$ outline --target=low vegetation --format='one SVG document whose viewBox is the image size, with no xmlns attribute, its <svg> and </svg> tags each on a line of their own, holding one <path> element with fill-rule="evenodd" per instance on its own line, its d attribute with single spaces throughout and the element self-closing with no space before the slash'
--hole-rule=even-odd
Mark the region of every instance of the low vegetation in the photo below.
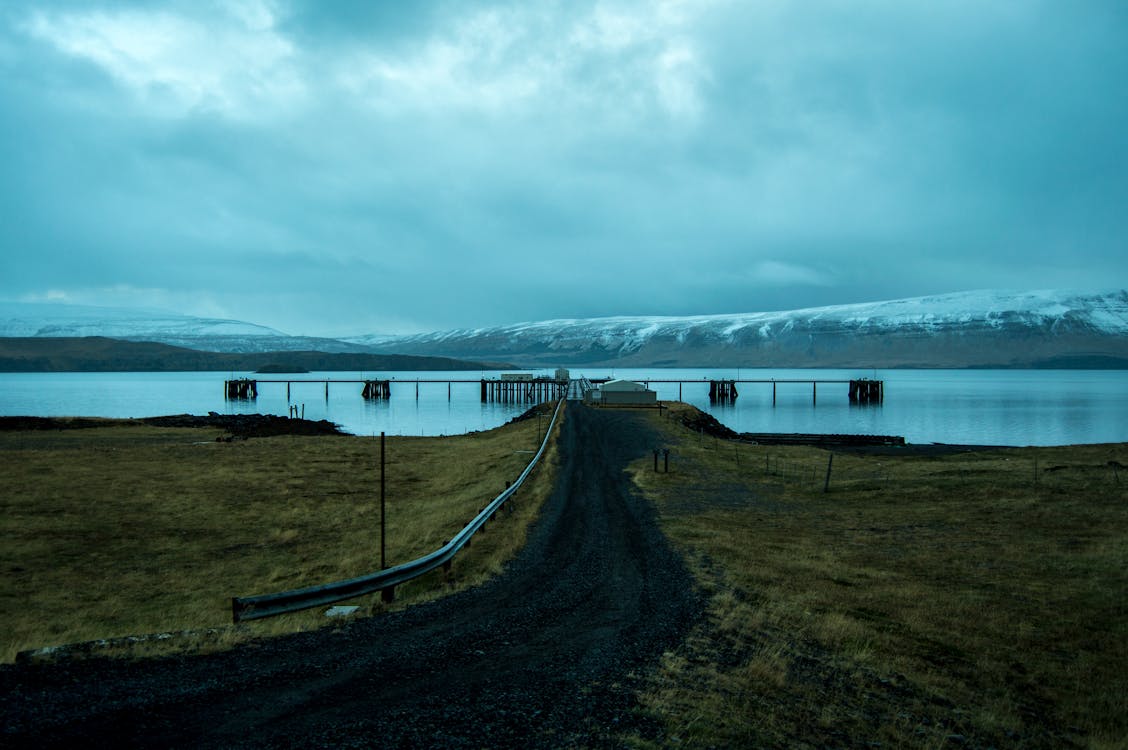
<svg viewBox="0 0 1128 750">
<path fill-rule="evenodd" d="M 656 502 L 666 531 L 688 558 L 708 603 L 708 619 L 679 651 L 667 653 L 643 700 L 646 710 L 665 724 L 668 743 L 686 747 L 942 747 L 1124 747 L 1128 721 L 1128 445 L 860 454 L 796 447 L 756 446 L 711 438 L 680 427 L 683 406 L 654 421 L 666 433 L 671 453 L 670 473 L 657 472 L 649 455 L 632 466 L 636 482 Z"/>
<path fill-rule="evenodd" d="M 175 428 L 106 421 L 103 426 L 82 429 L 0 431 L 0 460 L 4 489 L 0 499 L 0 660 L 11 662 L 20 650 L 135 634 L 190 630 L 194 634 L 168 640 L 182 648 L 220 648 L 245 639 L 325 625 L 324 608 L 230 627 L 230 597 L 274 592 L 365 574 L 380 569 L 379 438 L 287 435 L 223 442 L 224 431 L 214 428 Z M 417 557 L 442 545 L 525 468 L 549 422 L 550 405 L 541 405 L 539 416 L 485 432 L 455 437 L 391 437 L 387 439 L 386 558 L 389 566 Z M 553 450 L 501 516 L 456 558 L 451 575 L 436 572 L 396 589 L 396 602 L 385 606 L 377 594 L 356 602 L 362 614 L 430 598 L 497 573 L 524 541 L 525 530 L 552 486 Z M 130 651 L 142 654 L 155 647 L 151 642 Z"/>
</svg>

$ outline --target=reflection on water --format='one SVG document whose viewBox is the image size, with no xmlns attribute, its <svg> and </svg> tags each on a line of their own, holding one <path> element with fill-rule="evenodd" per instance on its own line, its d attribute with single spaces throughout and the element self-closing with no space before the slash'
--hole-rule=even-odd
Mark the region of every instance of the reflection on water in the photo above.
<svg viewBox="0 0 1128 750">
<path fill-rule="evenodd" d="M 739 432 L 829 433 L 902 435 L 911 442 L 1031 445 L 1128 441 L 1128 373 L 1121 371 L 844 370 L 653 369 L 641 370 L 572 368 L 572 377 L 615 377 L 648 382 L 662 400 L 685 400 L 716 416 L 723 423 Z M 382 374 L 393 381 L 390 400 L 364 400 L 360 395 L 362 384 L 337 382 L 377 377 L 371 373 L 316 373 L 294 377 L 288 391 L 285 383 L 260 383 L 257 400 L 227 401 L 222 390 L 225 380 L 251 373 L 0 373 L 0 415 L 137 417 L 181 413 L 264 413 L 287 415 L 291 405 L 304 406 L 306 419 L 329 419 L 353 434 L 438 435 L 490 429 L 525 411 L 526 404 L 481 403 L 479 380 L 499 372 L 431 372 Z M 845 380 L 871 376 L 885 381 L 885 402 L 880 405 L 850 405 L 847 384 L 780 382 L 790 380 Z M 709 404 L 709 379 L 769 381 L 738 383 L 739 395 L 734 403 Z M 406 383 L 446 378 L 472 382 Z M 656 380 L 683 380 L 665 384 Z"/>
</svg>

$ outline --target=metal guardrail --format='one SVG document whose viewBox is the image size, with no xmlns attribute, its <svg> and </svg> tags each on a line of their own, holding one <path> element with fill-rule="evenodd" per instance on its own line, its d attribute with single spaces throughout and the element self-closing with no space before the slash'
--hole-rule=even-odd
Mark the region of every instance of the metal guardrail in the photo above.
<svg viewBox="0 0 1128 750">
<path fill-rule="evenodd" d="M 437 550 L 417 559 L 381 571 L 350 579 L 272 594 L 232 598 L 232 610 L 233 622 L 269 617 L 332 603 L 380 591 L 393 590 L 397 586 L 442 566 L 450 564 L 453 558 L 471 538 L 489 519 L 520 487 L 544 454 L 564 402 L 560 399 L 539 449 L 520 476 L 448 542 Z"/>
</svg>

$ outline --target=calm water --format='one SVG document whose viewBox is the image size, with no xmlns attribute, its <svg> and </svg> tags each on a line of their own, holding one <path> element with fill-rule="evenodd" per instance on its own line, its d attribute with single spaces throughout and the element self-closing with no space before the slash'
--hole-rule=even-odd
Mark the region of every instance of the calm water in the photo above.
<svg viewBox="0 0 1128 750">
<path fill-rule="evenodd" d="M 1008 445 L 1045 445 L 1128 441 L 1128 371 L 842 370 L 600 369 L 572 369 L 573 376 L 614 377 L 639 380 L 678 379 L 694 381 L 681 386 L 681 399 L 708 411 L 736 431 L 877 434 L 903 435 L 908 441 Z M 140 417 L 181 413 L 265 413 L 287 415 L 289 404 L 304 405 L 306 419 L 329 419 L 353 434 L 440 435 L 493 428 L 525 410 L 523 405 L 481 404 L 478 378 L 498 376 L 496 372 L 442 373 L 395 373 L 394 380 L 457 378 L 475 381 L 450 385 L 442 384 L 420 383 L 417 400 L 415 384 L 393 384 L 390 401 L 361 400 L 359 383 L 330 383 L 327 399 L 324 383 L 293 383 L 288 402 L 285 384 L 261 383 L 256 402 L 225 401 L 222 386 L 231 373 L 185 373 L 0 373 L 0 415 Z M 885 381 L 886 398 L 882 406 L 850 406 L 846 384 L 819 385 L 815 404 L 810 384 L 778 383 L 774 408 L 771 384 L 741 384 L 736 404 L 711 406 L 708 401 L 708 379 L 844 379 L 875 376 Z M 363 374 L 338 372 L 291 376 L 298 379 L 357 380 Z M 679 398 L 678 384 L 651 383 L 663 401 Z"/>
</svg>

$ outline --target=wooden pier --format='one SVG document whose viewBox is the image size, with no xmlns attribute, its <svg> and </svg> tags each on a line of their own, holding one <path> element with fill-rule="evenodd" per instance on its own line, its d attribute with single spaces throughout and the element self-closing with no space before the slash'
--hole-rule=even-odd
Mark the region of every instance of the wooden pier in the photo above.
<svg viewBox="0 0 1128 750">
<path fill-rule="evenodd" d="M 393 385 L 414 386 L 416 400 L 420 395 L 420 384 L 446 384 L 448 401 L 452 399 L 452 384 L 479 384 L 482 403 L 537 403 L 562 398 L 570 383 L 552 378 L 509 379 L 415 379 L 405 380 L 383 379 L 316 379 L 268 379 L 254 380 L 244 379 L 225 381 L 225 393 L 228 398 L 257 399 L 259 384 L 285 384 L 287 401 L 291 398 L 292 385 L 309 384 L 323 384 L 325 399 L 329 399 L 329 384 L 352 384 L 361 386 L 360 396 L 366 400 L 390 400 Z"/>
<path fill-rule="evenodd" d="M 537 403 L 559 399 L 566 395 L 570 383 L 552 378 L 537 378 L 524 380 L 488 380 L 484 379 L 480 381 L 482 403 L 496 402 L 503 403 Z"/>
<path fill-rule="evenodd" d="M 256 399 L 260 384 L 286 384 L 287 401 L 291 400 L 291 385 L 316 383 L 324 385 L 325 400 L 329 399 L 329 384 L 357 384 L 361 386 L 361 397 L 367 400 L 390 400 L 393 385 L 414 386 L 416 400 L 420 395 L 420 384 L 446 384 L 448 401 L 452 399 L 452 384 L 479 384 L 481 403 L 537 403 L 563 398 L 569 390 L 569 381 L 546 377 L 525 377 L 492 379 L 419 379 L 403 380 L 385 379 L 343 380 L 321 379 L 285 379 L 257 380 L 246 378 L 225 381 L 225 397 L 233 399 Z M 856 405 L 881 405 L 884 399 L 884 382 L 876 379 L 736 379 L 721 380 L 645 379 L 638 380 L 648 387 L 652 384 L 678 384 L 678 400 L 682 401 L 683 385 L 708 385 L 709 401 L 714 404 L 734 404 L 739 394 L 737 384 L 770 384 L 772 388 L 772 406 L 777 404 L 777 390 L 780 385 L 811 385 L 812 405 L 817 405 L 818 385 L 848 384 L 849 403 Z M 606 382 L 612 378 L 591 378 L 590 383 L 596 385 Z"/>
<path fill-rule="evenodd" d="M 883 403 L 884 393 L 884 381 L 865 379 L 854 380 L 832 379 L 743 379 L 713 380 L 665 379 L 645 378 L 637 380 L 648 387 L 652 384 L 678 384 L 678 401 L 683 400 L 683 386 L 708 384 L 710 402 L 714 404 L 733 404 L 739 394 L 736 384 L 770 384 L 772 388 L 772 405 L 777 406 L 778 386 L 799 384 L 811 386 L 812 404 L 817 406 L 818 386 L 840 384 L 849 386 L 848 397 L 851 404 L 868 405 L 877 405 Z M 597 385 L 607 382 L 612 378 L 591 378 L 590 383 Z"/>
</svg>

